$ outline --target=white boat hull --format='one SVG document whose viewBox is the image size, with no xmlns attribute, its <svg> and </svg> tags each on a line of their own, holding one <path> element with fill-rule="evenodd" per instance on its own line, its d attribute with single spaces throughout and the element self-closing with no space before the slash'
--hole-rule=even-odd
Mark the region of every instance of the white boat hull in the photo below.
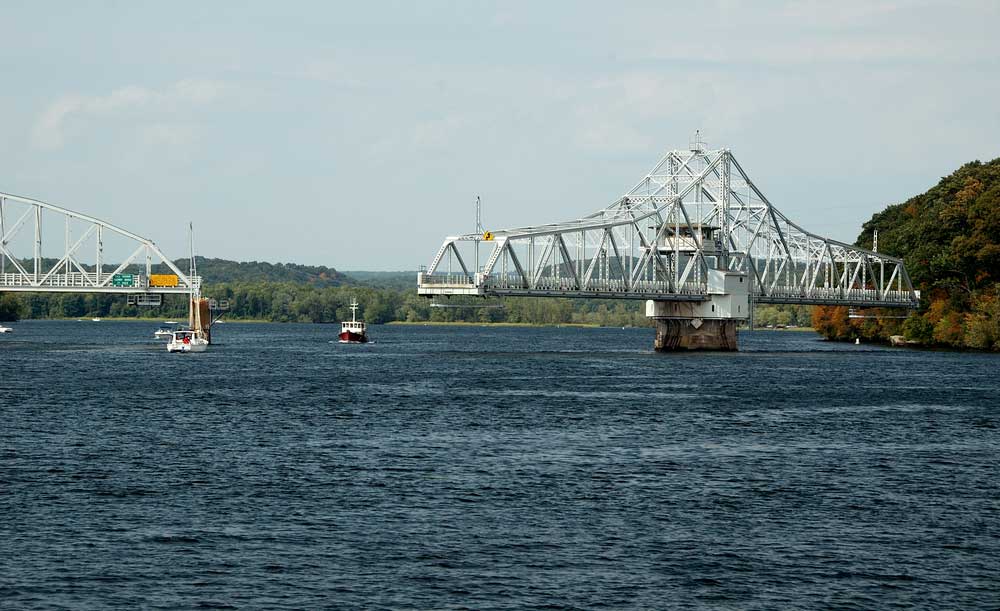
<svg viewBox="0 0 1000 611">
<path fill-rule="evenodd" d="M 177 342 L 170 341 L 167 345 L 167 351 L 171 353 L 203 352 L 207 351 L 208 343 L 203 340 L 195 340 L 189 343 Z"/>
</svg>

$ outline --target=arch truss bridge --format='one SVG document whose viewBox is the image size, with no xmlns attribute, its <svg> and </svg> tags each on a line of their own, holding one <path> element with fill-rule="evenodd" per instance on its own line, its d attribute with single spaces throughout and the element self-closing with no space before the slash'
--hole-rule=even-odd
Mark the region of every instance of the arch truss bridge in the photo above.
<svg viewBox="0 0 1000 611">
<path fill-rule="evenodd" d="M 158 305 L 161 294 L 200 294 L 201 280 L 197 275 L 183 273 L 152 241 L 122 228 L 89 216 L 37 200 L 0 192 L 0 291 L 105 293 L 128 294 L 131 302 L 141 305 Z M 105 249 L 110 249 L 122 258 L 113 263 L 105 262 Z M 153 265 L 164 265 L 169 273 L 155 274 Z"/>
</svg>

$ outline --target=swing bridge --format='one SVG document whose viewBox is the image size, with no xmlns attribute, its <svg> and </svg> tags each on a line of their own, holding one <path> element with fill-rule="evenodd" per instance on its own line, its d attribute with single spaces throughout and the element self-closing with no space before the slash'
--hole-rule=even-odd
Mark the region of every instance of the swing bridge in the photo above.
<svg viewBox="0 0 1000 611">
<path fill-rule="evenodd" d="M 750 317 L 755 303 L 848 306 L 858 308 L 916 308 L 920 302 L 901 259 L 810 233 L 781 213 L 763 194 L 728 149 L 707 150 L 697 142 L 689 150 L 668 151 L 638 183 L 610 205 L 586 217 L 566 222 L 446 237 L 427 269 L 417 274 L 418 294 L 435 297 L 457 295 L 639 299 L 646 301 L 646 314 L 657 321 L 657 349 L 736 349 L 735 322 Z M 487 246 L 486 264 L 479 265 L 479 246 Z"/>
</svg>

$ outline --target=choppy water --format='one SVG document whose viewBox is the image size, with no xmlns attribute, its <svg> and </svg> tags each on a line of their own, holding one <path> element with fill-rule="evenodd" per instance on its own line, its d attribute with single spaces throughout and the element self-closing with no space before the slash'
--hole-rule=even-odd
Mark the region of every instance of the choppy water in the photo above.
<svg viewBox="0 0 1000 611">
<path fill-rule="evenodd" d="M 150 337 L 155 324 L 88 322 L 19 322 L 13 335 L 0 336 L 0 608 L 72 608 L 669 609 L 968 609 L 1000 606 L 1000 359 L 990 355 L 910 351 L 820 342 L 813 333 L 765 332 L 742 336 L 740 354 L 653 354 L 651 330 L 400 327 L 373 327 L 374 346 L 334 344 L 335 326 L 230 324 L 217 328 L 217 345 L 202 355 L 170 355 Z"/>
</svg>

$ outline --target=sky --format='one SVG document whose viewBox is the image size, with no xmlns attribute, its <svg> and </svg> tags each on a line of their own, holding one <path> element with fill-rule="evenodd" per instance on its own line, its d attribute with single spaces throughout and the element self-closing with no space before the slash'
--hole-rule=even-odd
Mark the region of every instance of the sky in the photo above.
<svg viewBox="0 0 1000 611">
<path fill-rule="evenodd" d="M 475 196 L 482 196 L 484 224 L 490 230 L 574 219 L 606 206 L 639 180 L 667 150 L 685 149 L 697 128 L 710 148 L 729 148 L 771 203 L 809 231 L 851 243 L 873 213 L 922 192 L 967 161 L 1000 157 L 1000 2 L 667 2 L 645 2 L 27 2 L 4 2 L 0 95 L 0 191 L 33 197 L 111 222 L 155 241 L 169 256 L 187 256 L 187 221 L 194 220 L 198 255 L 220 258 L 325 265 L 344 270 L 412 270 L 429 263 L 445 236 L 475 230 Z"/>
</svg>

